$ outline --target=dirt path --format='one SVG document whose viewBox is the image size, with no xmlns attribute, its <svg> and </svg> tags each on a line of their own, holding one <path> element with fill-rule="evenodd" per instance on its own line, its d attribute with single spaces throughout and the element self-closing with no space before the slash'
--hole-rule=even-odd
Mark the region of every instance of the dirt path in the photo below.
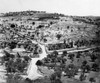
<svg viewBox="0 0 100 83">
<path fill-rule="evenodd" d="M 35 64 L 37 61 L 42 59 L 47 56 L 46 49 L 45 51 L 45 46 L 40 44 L 38 45 L 42 48 L 42 52 L 39 56 L 39 58 L 32 58 L 32 60 L 31 61 L 27 72 L 28 76 L 26 76 L 32 80 L 35 79 L 39 77 L 44 77 L 42 75 L 37 72 L 37 68 L 38 69 L 36 65 Z"/>
</svg>

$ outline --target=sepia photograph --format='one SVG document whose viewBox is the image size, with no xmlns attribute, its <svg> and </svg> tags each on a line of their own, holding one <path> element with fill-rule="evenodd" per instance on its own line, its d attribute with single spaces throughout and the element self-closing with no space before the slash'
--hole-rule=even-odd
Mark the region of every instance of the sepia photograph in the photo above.
<svg viewBox="0 0 100 83">
<path fill-rule="evenodd" d="M 0 83 L 100 83 L 100 0 L 0 0 Z"/>
</svg>

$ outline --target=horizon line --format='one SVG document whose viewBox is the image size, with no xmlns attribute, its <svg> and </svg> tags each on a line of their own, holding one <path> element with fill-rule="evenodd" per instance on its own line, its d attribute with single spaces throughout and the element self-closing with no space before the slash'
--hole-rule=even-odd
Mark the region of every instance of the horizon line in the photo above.
<svg viewBox="0 0 100 83">
<path fill-rule="evenodd" d="M 50 12 L 43 10 L 18 10 L 14 11 L 9 11 L 5 12 L 0 12 L 0 16 L 2 16 L 2 14 L 10 13 L 11 12 L 11 13 L 16 12 L 21 12 L 32 11 L 41 12 L 54 14 L 61 14 L 65 16 L 75 16 L 88 17 L 100 17 L 99 15 L 76 15 L 66 14 L 58 12 Z"/>
</svg>

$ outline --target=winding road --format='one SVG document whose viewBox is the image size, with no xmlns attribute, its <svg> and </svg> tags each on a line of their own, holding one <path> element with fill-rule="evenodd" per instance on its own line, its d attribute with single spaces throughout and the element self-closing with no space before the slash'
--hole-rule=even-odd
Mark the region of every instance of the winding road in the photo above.
<svg viewBox="0 0 100 83">
<path fill-rule="evenodd" d="M 37 79 L 39 77 L 44 77 L 40 74 L 39 74 L 37 66 L 35 64 L 37 61 L 42 59 L 47 56 L 46 49 L 45 51 L 45 46 L 38 43 L 38 44 L 41 48 L 42 49 L 42 53 L 40 55 L 39 53 L 39 58 L 32 58 L 32 59 L 28 68 L 27 72 L 28 76 L 27 77 L 32 80 L 35 79 Z"/>
</svg>

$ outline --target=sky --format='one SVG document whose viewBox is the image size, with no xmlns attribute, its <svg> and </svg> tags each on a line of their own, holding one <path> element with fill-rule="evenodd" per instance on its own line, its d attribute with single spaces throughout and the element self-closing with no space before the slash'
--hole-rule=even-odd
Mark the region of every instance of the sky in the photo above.
<svg viewBox="0 0 100 83">
<path fill-rule="evenodd" d="M 95 16 L 100 16 L 100 0 L 0 0 L 0 13 L 10 12 L 19 11 L 33 10 L 40 11 L 45 11 L 49 13 L 59 13 L 67 15 L 71 15 L 84 16 L 90 16 L 88 15 Z"/>
</svg>

